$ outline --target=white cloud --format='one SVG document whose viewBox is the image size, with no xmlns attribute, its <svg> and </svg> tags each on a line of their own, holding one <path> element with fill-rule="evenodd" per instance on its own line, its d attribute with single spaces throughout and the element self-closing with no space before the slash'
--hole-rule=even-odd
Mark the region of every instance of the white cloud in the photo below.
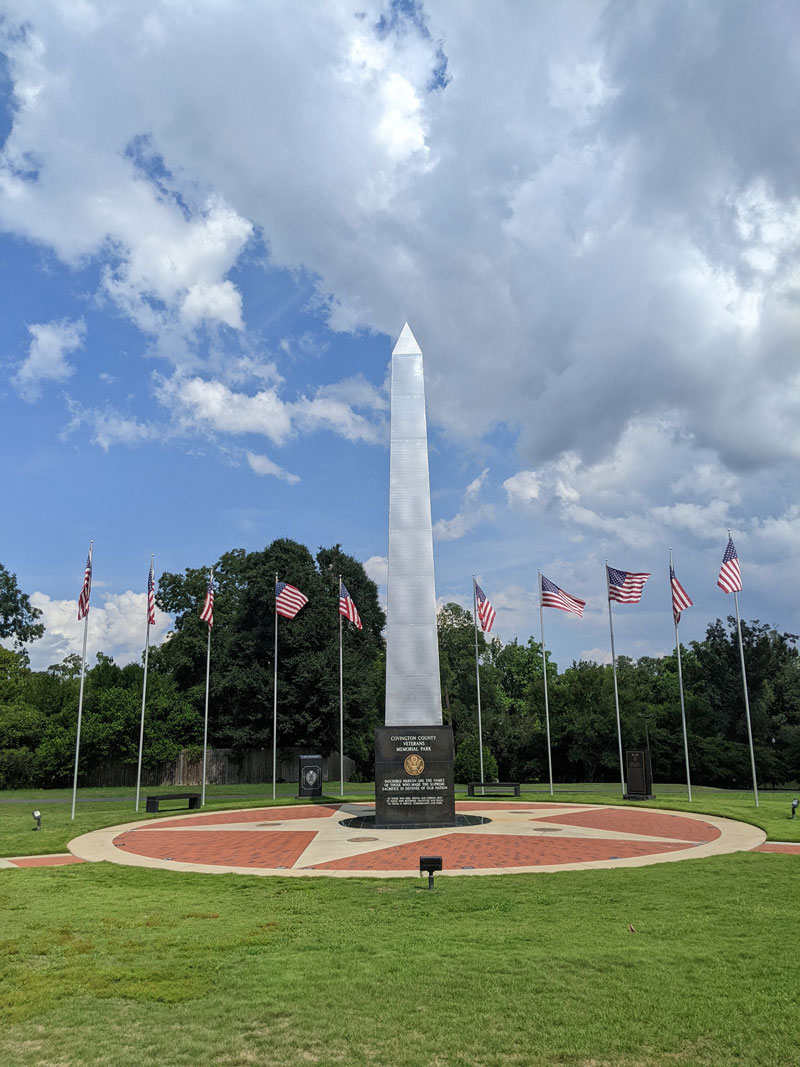
<svg viewBox="0 0 800 1067">
<path fill-rule="evenodd" d="M 273 476 L 285 481 L 289 484 L 295 484 L 300 481 L 299 476 L 289 473 L 276 464 L 265 455 L 257 454 L 248 451 L 246 454 L 247 461 L 252 470 L 259 476 Z"/>
<path fill-rule="evenodd" d="M 594 662 L 600 664 L 609 665 L 613 662 L 610 648 L 596 647 L 581 652 L 578 658 L 583 661 Z"/>
<path fill-rule="evenodd" d="M 136 416 L 121 413 L 109 405 L 103 408 L 85 407 L 67 397 L 67 408 L 70 414 L 70 420 L 60 434 L 63 440 L 81 426 L 89 427 L 92 441 L 105 451 L 116 445 L 134 446 L 151 440 L 163 440 L 165 432 L 154 425 L 141 422 Z"/>
<path fill-rule="evenodd" d="M 379 595 L 379 602 L 385 612 L 387 608 L 388 556 L 373 555 L 364 562 L 364 568 L 369 578 L 373 580 L 378 587 Z"/>
<path fill-rule="evenodd" d="M 489 469 L 485 468 L 465 489 L 462 495 L 462 502 L 460 511 L 450 519 L 438 519 L 433 525 L 433 535 L 436 540 L 443 541 L 458 540 L 482 523 L 491 519 L 494 513 L 492 505 L 480 501 L 480 495 L 489 474 Z"/>
<path fill-rule="evenodd" d="M 147 594 L 128 590 L 120 594 L 104 593 L 92 597 L 87 634 L 87 665 L 91 665 L 98 651 L 110 655 L 121 665 L 130 662 L 139 662 L 144 652 L 146 624 Z M 44 636 L 28 646 L 32 670 L 42 670 L 73 653 L 81 654 L 84 628 L 84 622 L 77 619 L 77 600 L 53 600 L 47 595 L 38 591 L 31 595 L 31 603 L 42 612 L 41 621 L 46 627 Z M 150 627 L 150 642 L 153 646 L 163 640 L 173 624 L 170 616 L 156 608 L 156 624 Z"/>
<path fill-rule="evenodd" d="M 365 560 L 364 567 L 368 576 L 379 586 L 385 586 L 388 578 L 388 557 L 384 556 L 374 555 Z"/>
<path fill-rule="evenodd" d="M 157 394 L 161 403 L 172 408 L 183 427 L 193 424 L 215 431 L 234 434 L 257 433 L 266 436 L 276 445 L 284 444 L 291 432 L 291 417 L 288 409 L 275 388 L 263 389 L 252 395 L 235 392 L 220 381 L 207 381 L 199 377 L 185 378 L 177 376 L 162 382 Z"/>
<path fill-rule="evenodd" d="M 68 263 L 104 262 L 104 291 L 176 362 L 187 358 L 177 338 L 204 323 L 238 330 L 245 325 L 240 294 L 231 275 L 254 231 L 264 235 L 271 265 L 308 272 L 333 329 L 365 328 L 396 334 L 399 298 L 426 339 L 431 419 L 453 434 L 474 438 L 499 421 L 520 429 L 523 463 L 532 468 L 570 449 L 586 457 L 612 447 L 630 421 L 669 409 L 686 434 L 733 466 L 761 465 L 800 455 L 796 362 L 790 357 L 799 322 L 795 301 L 800 216 L 784 122 L 797 76 L 777 18 L 766 16 L 757 26 L 771 70 L 744 46 L 755 16 L 725 6 L 702 14 L 685 3 L 656 3 L 609 18 L 600 4 L 531 5 L 481 16 L 469 6 L 434 4 L 388 16 L 377 0 L 320 7 L 308 4 L 204 6 L 201 13 L 137 0 L 77 18 L 72 3 L 48 0 L 37 6 L 9 0 L 5 42 L 18 105 L 0 173 L 0 218 L 8 229 L 46 244 Z M 197 64 L 216 71 L 215 79 L 196 79 Z M 341 419 L 317 410 L 309 424 Z M 664 62 L 679 41 L 682 63 Z"/>
<path fill-rule="evenodd" d="M 642 550 L 673 537 L 684 538 L 687 534 L 700 541 L 719 539 L 720 531 L 734 523 L 742 497 L 742 477 L 724 469 L 716 458 L 697 448 L 693 440 L 681 437 L 676 420 L 670 418 L 652 417 L 632 420 L 608 454 L 593 461 L 584 461 L 576 452 L 565 452 L 536 470 L 523 470 L 504 482 L 509 507 L 533 508 L 540 515 L 546 508 L 556 513 L 572 533 L 585 529 L 611 543 Z"/>
<path fill-rule="evenodd" d="M 86 329 L 84 320 L 71 321 L 64 319 L 47 323 L 30 325 L 28 329 L 32 337 L 28 355 L 11 380 L 25 401 L 34 402 L 41 394 L 41 383 L 45 381 L 64 381 L 75 373 L 75 367 L 67 361 L 66 356 L 83 345 Z"/>
<path fill-rule="evenodd" d="M 381 94 L 384 110 L 377 128 L 377 137 L 385 146 L 391 158 L 401 161 L 416 152 L 427 151 L 425 140 L 425 127 L 421 119 L 422 112 L 421 101 L 410 81 L 401 74 L 394 72 L 386 79 L 381 88 Z"/>
<path fill-rule="evenodd" d="M 507 479 L 503 483 L 503 487 L 506 491 L 509 505 L 516 503 L 529 503 L 539 498 L 541 488 L 539 479 L 534 471 L 524 470 Z"/>
<path fill-rule="evenodd" d="M 280 447 L 296 434 L 327 430 L 353 442 L 379 443 L 386 437 L 383 421 L 374 421 L 358 412 L 346 398 L 351 395 L 354 402 L 373 410 L 383 408 L 383 403 L 366 383 L 355 381 L 320 387 L 311 397 L 302 396 L 292 401 L 284 400 L 280 394 L 280 383 L 251 393 L 234 390 L 220 380 L 208 380 L 198 377 L 184 377 L 179 374 L 167 379 L 161 378 L 156 393 L 161 403 L 171 410 L 178 426 L 184 432 L 197 429 L 227 434 L 261 434 Z"/>
</svg>

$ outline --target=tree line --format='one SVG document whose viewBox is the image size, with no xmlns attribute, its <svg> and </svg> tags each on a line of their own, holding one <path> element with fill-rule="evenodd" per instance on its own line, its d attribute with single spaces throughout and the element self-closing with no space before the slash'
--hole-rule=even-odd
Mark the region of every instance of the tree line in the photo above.
<svg viewBox="0 0 800 1067">
<path fill-rule="evenodd" d="M 345 683 L 345 754 L 355 760 L 359 779 L 372 780 L 374 727 L 384 722 L 385 622 L 376 587 L 359 562 L 336 545 L 313 553 L 297 542 L 280 538 L 261 551 L 231 550 L 213 564 L 216 590 L 211 652 L 209 745 L 239 753 L 272 745 L 274 610 L 274 575 L 297 586 L 310 599 L 294 619 L 279 621 L 278 745 L 328 753 L 338 749 L 339 574 L 358 607 L 364 628 L 359 631 L 343 620 L 342 658 Z M 0 637 L 14 646 L 0 649 L 0 788 L 65 786 L 72 778 L 81 657 L 73 655 L 43 671 L 30 671 L 24 645 L 43 633 L 38 611 L 17 587 L 15 576 L 0 565 Z M 197 753 L 202 742 L 207 629 L 200 617 L 210 566 L 160 575 L 156 602 L 176 620 L 167 640 L 150 650 L 143 762 L 147 768 L 176 758 L 182 748 Z M 710 623 L 705 638 L 681 649 L 692 781 L 711 786 L 748 788 L 750 769 L 735 619 Z M 506 642 L 478 633 L 486 773 L 504 780 L 545 781 L 548 774 L 541 647 L 534 639 Z M 788 784 L 800 778 L 800 658 L 796 636 L 755 621 L 742 624 L 758 780 L 764 785 Z M 617 780 L 619 771 L 611 666 L 583 660 L 561 670 L 547 658 L 553 774 L 557 782 Z M 676 657 L 617 658 L 623 742 L 627 748 L 650 744 L 656 780 L 684 782 L 685 772 Z M 136 764 L 143 675 L 142 663 L 120 666 L 101 652 L 86 672 L 79 781 L 110 760 Z M 478 762 L 475 639 L 472 614 L 452 602 L 439 611 L 438 624 L 443 716 L 454 728 L 457 780 L 476 779 Z"/>
</svg>

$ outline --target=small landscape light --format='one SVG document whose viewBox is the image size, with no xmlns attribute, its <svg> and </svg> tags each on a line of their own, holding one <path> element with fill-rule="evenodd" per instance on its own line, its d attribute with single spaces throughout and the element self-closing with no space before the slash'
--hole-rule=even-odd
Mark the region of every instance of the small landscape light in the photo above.
<svg viewBox="0 0 800 1067">
<path fill-rule="evenodd" d="M 424 873 L 428 873 L 428 890 L 434 889 L 434 872 L 438 872 L 442 870 L 442 856 L 421 856 L 419 860 L 420 876 Z"/>
<path fill-rule="evenodd" d="M 41 814 L 39 810 L 34 810 L 32 813 L 33 818 L 35 819 L 37 824 L 34 828 L 34 830 L 41 830 Z"/>
<path fill-rule="evenodd" d="M 796 818 L 796 811 L 800 802 L 797 798 L 792 800 L 791 806 L 792 810 L 791 818 L 794 819 Z"/>
</svg>

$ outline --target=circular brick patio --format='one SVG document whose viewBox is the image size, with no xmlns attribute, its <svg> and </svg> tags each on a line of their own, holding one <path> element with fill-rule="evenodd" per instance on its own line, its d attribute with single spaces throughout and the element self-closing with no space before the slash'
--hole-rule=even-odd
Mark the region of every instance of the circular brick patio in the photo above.
<svg viewBox="0 0 800 1067">
<path fill-rule="evenodd" d="M 89 833 L 71 841 L 71 854 L 87 861 L 107 860 L 122 864 L 211 873 L 233 872 L 268 875 L 385 877 L 418 875 L 420 854 L 441 855 L 444 874 L 499 874 L 642 865 L 753 849 L 764 843 L 765 833 L 754 826 L 711 816 L 624 807 L 524 802 L 489 802 L 481 800 L 457 803 L 457 812 L 486 816 L 490 821 L 476 826 L 422 830 L 359 830 L 343 825 L 343 820 L 372 812 L 373 805 L 355 803 L 304 805 L 195 814 L 136 822 Z"/>
</svg>

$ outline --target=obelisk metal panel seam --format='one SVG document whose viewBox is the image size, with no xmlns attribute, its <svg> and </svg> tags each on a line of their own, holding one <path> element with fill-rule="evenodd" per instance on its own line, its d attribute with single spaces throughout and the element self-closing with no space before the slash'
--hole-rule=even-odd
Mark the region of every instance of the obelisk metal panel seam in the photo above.
<svg viewBox="0 0 800 1067">
<path fill-rule="evenodd" d="M 442 725 L 430 492 L 422 353 L 406 323 L 392 355 L 391 398 L 390 491 L 388 581 L 386 697 L 386 725 L 409 726 Z"/>
</svg>

